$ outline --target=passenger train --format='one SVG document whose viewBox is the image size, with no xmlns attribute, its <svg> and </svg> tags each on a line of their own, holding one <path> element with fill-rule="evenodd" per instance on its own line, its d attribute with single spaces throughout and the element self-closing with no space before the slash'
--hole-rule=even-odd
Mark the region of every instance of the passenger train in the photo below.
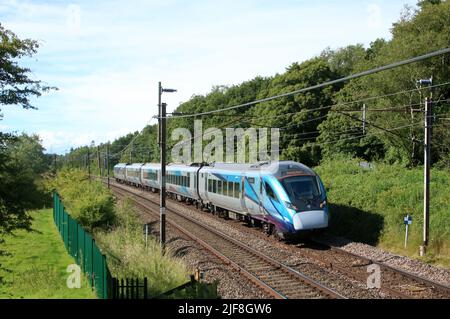
<svg viewBox="0 0 450 319">
<path fill-rule="evenodd" d="M 195 205 L 199 208 L 206 209 L 223 217 L 243 220 L 254 226 L 260 226 L 268 234 L 272 234 L 281 239 L 307 231 L 326 228 L 328 224 L 328 210 L 326 193 L 323 183 L 317 174 L 311 169 L 303 164 L 291 161 L 281 161 L 273 163 L 267 162 L 252 164 L 235 164 L 227 163 L 199 164 L 195 163 L 190 165 L 176 164 L 170 164 L 166 166 L 166 189 L 169 197 Z M 161 175 L 160 164 L 152 163 L 147 164 L 137 163 L 132 164 L 120 163 L 114 166 L 114 176 L 117 182 L 123 183 L 155 192 L 159 191 Z"/>
</svg>

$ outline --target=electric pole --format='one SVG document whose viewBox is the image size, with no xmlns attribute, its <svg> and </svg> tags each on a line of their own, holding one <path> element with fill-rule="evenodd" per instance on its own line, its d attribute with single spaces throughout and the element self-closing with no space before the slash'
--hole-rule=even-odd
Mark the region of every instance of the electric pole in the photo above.
<svg viewBox="0 0 450 319">
<path fill-rule="evenodd" d="M 110 173 L 109 156 L 109 141 L 106 146 L 106 160 L 107 174 L 107 178 L 108 188 L 110 188 Z"/>
<path fill-rule="evenodd" d="M 173 89 L 163 89 L 160 81 L 158 84 L 158 99 L 159 115 L 158 119 L 159 125 L 159 134 L 160 156 L 161 168 L 160 191 L 160 243 L 163 255 L 165 253 L 166 231 L 166 168 L 166 103 L 161 103 L 161 96 L 163 92 L 177 92 Z"/>
<path fill-rule="evenodd" d="M 98 166 L 99 176 L 101 176 L 101 166 L 100 153 L 100 149 L 98 145 L 97 148 L 97 156 Z"/>
<path fill-rule="evenodd" d="M 133 161 L 133 156 L 134 144 L 131 144 L 130 153 L 130 162 L 132 165 Z"/>
<path fill-rule="evenodd" d="M 88 147 L 87 158 L 88 173 L 89 181 L 90 181 L 91 174 L 90 167 L 90 150 Z"/>
<path fill-rule="evenodd" d="M 429 240 L 429 230 L 430 196 L 430 161 L 431 163 L 430 152 L 431 147 L 430 143 L 431 139 L 432 115 L 432 103 L 430 98 L 426 98 L 425 101 L 424 128 L 424 211 L 423 234 L 423 243 L 420 251 L 420 255 L 423 256 L 425 255 Z"/>
<path fill-rule="evenodd" d="M 164 253 L 166 237 L 166 224 L 166 217 L 165 213 L 166 207 L 166 171 L 166 118 L 166 104 L 161 102 L 160 113 L 160 147 L 161 169 L 160 202 L 160 227 L 161 247 Z"/>
<path fill-rule="evenodd" d="M 362 119 L 362 127 L 363 135 L 365 135 L 366 119 L 366 105 L 364 104 L 363 103 Z"/>
<path fill-rule="evenodd" d="M 424 208 L 423 215 L 424 213 L 423 228 L 423 242 L 421 247 L 420 245 L 420 256 L 424 256 L 426 252 L 429 241 L 429 224 L 430 202 L 430 166 L 431 160 L 430 156 L 431 144 L 431 132 L 432 122 L 431 124 L 432 116 L 432 103 L 431 101 L 432 97 L 428 98 L 428 96 L 425 100 L 424 121 L 424 204 Z M 422 79 L 417 82 L 420 86 L 424 85 L 431 86 L 432 84 L 432 77 L 429 79 Z"/>
</svg>

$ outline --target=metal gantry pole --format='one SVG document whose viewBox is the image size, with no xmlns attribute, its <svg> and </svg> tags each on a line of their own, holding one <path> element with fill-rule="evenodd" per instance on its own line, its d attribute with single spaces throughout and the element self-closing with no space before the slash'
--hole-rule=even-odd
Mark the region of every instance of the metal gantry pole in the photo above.
<svg viewBox="0 0 450 319">
<path fill-rule="evenodd" d="M 158 84 L 158 95 L 159 117 L 159 134 L 160 156 L 161 169 L 160 190 L 160 240 L 161 248 L 164 252 L 165 248 L 166 234 L 166 195 L 166 187 L 165 183 L 166 169 L 166 165 L 165 161 L 166 157 L 166 147 L 165 138 L 166 134 L 165 129 L 165 121 L 166 111 L 165 104 L 161 102 L 161 96 L 162 92 L 161 81 Z"/>
<path fill-rule="evenodd" d="M 365 134 L 366 126 L 366 104 L 363 104 L 362 121 L 362 128 L 363 134 Z"/>
<path fill-rule="evenodd" d="M 423 256 L 426 254 L 426 250 L 429 242 L 429 224 L 430 202 L 430 161 L 431 163 L 430 154 L 430 149 L 431 131 L 432 103 L 430 98 L 425 98 L 424 133 L 424 196 L 424 211 L 423 234 L 423 243 L 420 250 L 420 255 Z"/>
<path fill-rule="evenodd" d="M 90 181 L 91 174 L 90 167 L 90 150 L 88 147 L 87 158 L 88 173 L 89 181 Z"/>
<path fill-rule="evenodd" d="M 103 175 L 102 174 L 101 171 L 101 167 L 100 152 L 100 148 L 101 147 L 97 146 L 97 156 L 98 168 L 99 176 Z"/>
<path fill-rule="evenodd" d="M 109 141 L 106 146 L 106 159 L 107 175 L 107 183 L 109 189 L 110 187 L 110 172 L 109 155 Z"/>
</svg>

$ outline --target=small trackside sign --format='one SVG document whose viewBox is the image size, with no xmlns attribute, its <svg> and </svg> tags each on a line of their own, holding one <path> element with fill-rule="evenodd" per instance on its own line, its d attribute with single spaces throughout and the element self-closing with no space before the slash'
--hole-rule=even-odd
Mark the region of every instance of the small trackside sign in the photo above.
<svg viewBox="0 0 450 319">
<path fill-rule="evenodd" d="M 412 223 L 412 215 L 411 217 L 408 213 L 408 215 L 404 217 L 404 224 L 407 225 L 411 225 Z"/>
</svg>

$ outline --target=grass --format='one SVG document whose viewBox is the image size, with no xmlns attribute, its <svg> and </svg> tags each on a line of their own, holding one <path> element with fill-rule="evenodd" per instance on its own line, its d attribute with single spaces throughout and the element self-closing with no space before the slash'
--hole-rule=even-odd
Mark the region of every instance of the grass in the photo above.
<svg viewBox="0 0 450 319">
<path fill-rule="evenodd" d="M 396 165 L 375 164 L 374 170 L 360 167 L 358 160 L 340 160 L 326 161 L 314 169 L 320 175 L 327 189 L 330 206 L 330 232 L 334 234 L 354 240 L 382 247 L 394 252 L 417 258 L 422 240 L 423 214 L 423 169 L 419 168 L 409 169 Z M 430 242 L 428 252 L 425 261 L 450 267 L 450 197 L 450 172 L 434 169 L 431 172 L 430 231 Z M 412 215 L 413 223 L 410 228 L 408 247 L 404 248 L 405 227 L 402 218 L 408 214 Z"/>
<path fill-rule="evenodd" d="M 70 274 L 66 272 L 67 266 L 76 263 L 67 252 L 54 223 L 51 209 L 46 209 L 30 213 L 33 218 L 32 232 L 18 231 L 12 236 L 6 236 L 5 241 L 0 248 L 8 252 L 11 256 L 0 256 L 0 277 L 4 277 L 0 283 L 0 298 L 24 298 L 28 299 L 55 298 L 71 298 L 75 299 L 96 298 L 95 294 L 91 289 L 85 277 L 82 275 L 81 288 L 69 289 L 65 283 Z"/>
<path fill-rule="evenodd" d="M 147 277 L 149 286 L 149 296 L 156 296 L 171 289 L 181 285 L 189 280 L 189 273 L 187 268 L 179 258 L 175 257 L 173 253 L 169 250 L 163 255 L 160 248 L 159 243 L 153 236 L 149 236 L 147 247 L 144 240 L 142 225 L 137 217 L 130 200 L 125 200 L 118 203 L 116 207 L 116 226 L 110 231 L 98 230 L 95 234 L 96 241 L 106 255 L 109 268 L 113 276 L 119 278 L 142 278 Z"/>
</svg>

